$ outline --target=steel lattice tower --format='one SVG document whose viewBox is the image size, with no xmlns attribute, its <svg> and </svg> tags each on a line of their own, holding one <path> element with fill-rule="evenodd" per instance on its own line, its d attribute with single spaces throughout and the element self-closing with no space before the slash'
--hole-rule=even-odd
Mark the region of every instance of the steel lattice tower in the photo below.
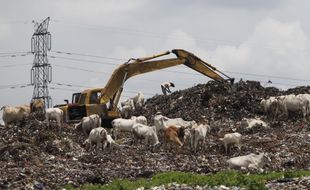
<svg viewBox="0 0 310 190">
<path fill-rule="evenodd" d="M 51 51 L 51 34 L 47 31 L 50 18 L 48 16 L 41 24 L 36 23 L 35 27 L 36 27 L 35 31 L 31 39 L 31 52 L 35 55 L 34 59 L 33 64 L 31 71 L 31 84 L 34 85 L 34 89 L 33 94 L 32 101 L 35 99 L 44 99 L 45 107 L 47 108 L 52 106 L 52 100 L 50 96 L 49 97 L 48 83 L 50 83 L 52 79 L 52 70 L 51 66 L 48 62 L 47 55 L 47 51 Z"/>
</svg>

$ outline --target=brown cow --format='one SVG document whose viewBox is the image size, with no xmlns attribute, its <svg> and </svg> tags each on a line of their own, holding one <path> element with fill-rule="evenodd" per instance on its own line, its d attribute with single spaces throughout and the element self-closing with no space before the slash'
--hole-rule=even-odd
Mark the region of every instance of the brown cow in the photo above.
<svg viewBox="0 0 310 190">
<path fill-rule="evenodd" d="M 38 111 L 43 112 L 45 108 L 44 104 L 44 100 L 42 99 L 33 99 L 30 104 L 30 108 L 31 112 L 35 112 Z"/>
<path fill-rule="evenodd" d="M 167 142 L 173 142 L 177 144 L 181 147 L 183 146 L 183 143 L 182 143 L 184 139 L 185 131 L 185 127 L 181 126 L 183 127 L 177 127 L 174 125 L 170 125 L 172 126 L 167 127 L 164 132 L 164 137 Z"/>
</svg>

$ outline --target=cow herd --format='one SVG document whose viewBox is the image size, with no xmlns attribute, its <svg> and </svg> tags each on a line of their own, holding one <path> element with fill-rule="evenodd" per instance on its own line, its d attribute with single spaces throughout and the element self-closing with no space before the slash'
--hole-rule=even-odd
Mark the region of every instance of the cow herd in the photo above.
<svg viewBox="0 0 310 190">
<path fill-rule="evenodd" d="M 98 125 L 97 115 L 93 115 L 83 118 L 81 122 L 75 125 L 75 129 L 82 131 L 85 135 L 85 131 L 90 131 L 84 144 L 89 151 L 93 150 L 100 151 L 104 150 L 109 146 L 119 147 L 124 146 L 117 143 L 120 138 L 121 134 L 124 133 L 130 134 L 132 138 L 132 146 L 139 144 L 143 144 L 148 148 L 156 149 L 161 147 L 167 150 L 174 150 L 178 152 L 182 149 L 189 149 L 194 153 L 208 146 L 206 142 L 210 133 L 211 128 L 206 119 L 198 123 L 195 121 L 186 121 L 181 118 L 169 118 L 158 112 L 153 118 L 153 125 L 149 125 L 147 119 L 143 116 L 134 116 L 129 119 L 120 118 L 112 120 L 112 129 L 110 133 L 105 129 Z M 227 162 L 230 168 L 247 168 L 260 169 L 270 160 L 267 154 L 263 153 L 257 154 L 252 153 L 247 155 L 231 158 L 227 160 Z M 221 144 L 224 148 L 227 155 L 231 152 L 231 147 L 237 147 L 241 154 L 242 140 L 242 135 L 237 132 L 225 134 L 223 137 L 218 139 Z M 263 121 L 257 118 L 249 119 L 245 118 L 240 121 L 240 126 L 250 130 L 257 126 L 266 127 Z"/>
<path fill-rule="evenodd" d="M 95 114 L 85 117 L 71 129 L 78 131 L 81 135 L 85 137 L 83 145 L 87 151 L 92 151 L 99 152 L 104 151 L 107 147 L 111 148 L 116 147 L 122 147 L 120 139 L 122 133 L 131 134 L 133 145 L 138 144 L 145 144 L 146 147 L 157 148 L 161 147 L 168 150 L 168 146 L 178 151 L 184 148 L 190 149 L 194 153 L 199 152 L 199 149 L 204 149 L 207 145 L 208 135 L 212 135 L 211 130 L 212 127 L 205 118 L 200 121 L 186 121 L 181 118 L 169 118 L 158 112 L 153 116 L 151 121 L 147 121 L 146 117 L 142 116 L 133 116 L 130 118 L 119 118 L 115 119 L 111 122 L 112 126 L 111 132 L 102 127 L 101 118 L 99 115 Z M 306 120 L 309 115 L 309 107 L 310 95 L 306 94 L 291 95 L 272 97 L 262 100 L 260 104 L 264 112 L 268 115 L 272 115 L 273 120 L 283 116 L 288 118 L 289 112 L 298 112 L 302 113 L 302 117 Z M 265 164 L 270 161 L 268 154 L 264 153 L 254 154 L 255 153 L 231 158 L 226 160 L 230 168 L 247 168 L 262 169 Z M 8 106 L 2 106 L 3 114 L 3 119 L 5 126 L 18 123 L 24 118 L 29 116 L 30 112 L 30 107 L 26 105 L 14 107 Z M 224 134 L 221 138 L 218 138 L 219 145 L 223 147 L 223 151 L 227 155 L 231 155 L 232 147 L 236 147 L 239 153 L 242 154 L 242 134 L 236 132 Z M 57 125 L 58 129 L 62 130 L 64 114 L 62 110 L 57 108 L 49 108 L 45 110 L 45 121 L 49 126 L 53 126 Z M 269 129 L 269 124 L 259 118 L 244 118 L 234 124 L 249 131 L 258 126 L 264 129 Z M 142 108 L 144 100 L 143 94 L 139 93 L 135 98 L 126 100 L 121 106 L 126 110 L 126 106 L 137 109 Z"/>
<path fill-rule="evenodd" d="M 261 107 L 262 107 L 264 112 L 269 116 L 271 116 L 273 120 L 281 118 L 285 118 L 286 120 L 289 116 L 289 113 L 294 112 L 298 112 L 302 114 L 304 120 L 307 120 L 310 115 L 310 94 L 299 94 L 297 95 L 291 94 L 288 95 L 274 96 L 264 99 L 260 102 Z"/>
</svg>

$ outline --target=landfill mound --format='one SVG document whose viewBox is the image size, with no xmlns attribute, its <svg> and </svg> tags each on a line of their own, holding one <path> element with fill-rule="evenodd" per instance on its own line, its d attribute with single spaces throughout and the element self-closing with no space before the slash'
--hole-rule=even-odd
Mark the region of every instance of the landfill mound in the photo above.
<svg viewBox="0 0 310 190">
<path fill-rule="evenodd" d="M 239 120 L 245 117 L 253 117 L 256 115 L 263 116 L 262 110 L 259 104 L 262 98 L 267 98 L 271 96 L 276 96 L 290 94 L 310 93 L 310 86 L 305 87 L 305 86 L 293 88 L 286 91 L 282 91 L 274 87 L 270 87 L 264 88 L 258 81 L 240 81 L 232 85 L 228 83 L 223 83 L 214 81 L 210 81 L 206 84 L 200 84 L 189 89 L 177 91 L 168 96 L 157 95 L 147 100 L 143 108 L 135 111 L 132 115 L 143 115 L 147 117 L 148 121 L 151 121 L 153 116 L 158 112 L 160 112 L 164 115 L 171 118 L 180 117 L 186 120 L 192 120 L 199 121 L 207 118 L 211 121 L 227 118 L 235 120 Z"/>
<path fill-rule="evenodd" d="M 262 113 L 259 106 L 260 98 L 291 93 L 310 93 L 310 87 L 299 87 L 285 91 L 282 91 L 272 87 L 265 88 L 255 81 L 241 81 L 233 85 L 218 83 L 213 81 L 206 84 L 201 84 L 185 90 L 177 91 L 168 96 L 158 95 L 147 100 L 145 106 L 140 110 L 136 110 L 135 115 L 145 115 L 150 123 L 155 113 L 160 111 L 164 115 L 172 118 L 181 117 L 186 120 L 200 121 L 207 118 L 213 129 L 207 138 L 206 145 L 195 154 L 187 147 L 180 150 L 175 148 L 157 147 L 151 147 L 140 144 L 133 144 L 131 134 L 124 134 L 117 142 L 123 146 L 118 148 L 108 149 L 101 153 L 88 152 L 83 148 L 83 143 L 86 138 L 82 133 L 75 131 L 73 126 L 66 125 L 60 130 L 54 128 L 36 120 L 31 116 L 18 126 L 5 127 L 0 125 L 0 189 L 58 189 L 68 184 L 78 187 L 86 183 L 93 183 L 106 184 L 117 178 L 124 178 L 132 180 L 142 177 L 150 177 L 157 172 L 174 171 L 182 171 L 208 174 L 227 169 L 226 160 L 232 157 L 252 153 L 265 152 L 269 153 L 272 162 L 266 166 L 266 170 L 275 171 L 302 169 L 309 169 L 310 152 L 309 129 L 308 124 L 303 122 L 300 115 L 283 121 L 271 121 Z M 237 131 L 244 135 L 241 153 L 235 147 L 227 156 L 218 139 L 228 132 Z M 242 117 L 260 117 L 269 123 L 272 128 L 266 129 L 258 128 L 252 131 L 239 128 L 236 124 Z"/>
</svg>

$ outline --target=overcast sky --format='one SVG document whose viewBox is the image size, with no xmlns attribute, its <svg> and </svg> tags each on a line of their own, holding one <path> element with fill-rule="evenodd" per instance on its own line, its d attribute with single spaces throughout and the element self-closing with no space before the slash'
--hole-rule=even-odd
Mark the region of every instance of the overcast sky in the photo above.
<svg viewBox="0 0 310 190">
<path fill-rule="evenodd" d="M 30 102 L 33 91 L 33 86 L 22 88 L 24 84 L 30 84 L 30 70 L 35 56 L 31 54 L 23 55 L 15 52 L 30 52 L 30 40 L 35 29 L 32 21 L 42 22 L 46 17 L 50 17 L 49 30 L 52 35 L 52 51 L 48 53 L 48 59 L 53 68 L 53 77 L 50 92 L 54 105 L 63 103 L 63 99 L 71 99 L 71 94 L 76 91 L 80 91 L 88 87 L 103 87 L 115 68 L 130 58 L 135 58 L 147 56 L 173 49 L 183 49 L 188 50 L 230 76 L 240 79 L 259 80 L 264 86 L 268 80 L 272 80 L 274 86 L 285 89 L 301 85 L 307 85 L 310 81 L 309 72 L 310 66 L 309 62 L 310 58 L 309 39 L 310 33 L 309 14 L 310 1 L 302 0 L 270 0 L 266 1 L 256 0 L 197 0 L 193 1 L 177 0 L 159 0 L 155 1 L 147 0 L 55 0 L 51 1 L 43 0 L 0 0 L 0 105 L 17 105 Z M 205 83 L 210 79 L 183 66 L 180 66 L 139 76 L 127 80 L 122 98 L 134 96 L 138 91 L 142 91 L 147 97 L 161 93 L 160 84 L 165 81 L 173 81 L 177 87 L 172 90 L 184 89 L 200 83 Z M 80 56 L 76 54 L 85 54 L 91 56 Z M 9 85 L 17 87 L 12 89 Z"/>
</svg>

